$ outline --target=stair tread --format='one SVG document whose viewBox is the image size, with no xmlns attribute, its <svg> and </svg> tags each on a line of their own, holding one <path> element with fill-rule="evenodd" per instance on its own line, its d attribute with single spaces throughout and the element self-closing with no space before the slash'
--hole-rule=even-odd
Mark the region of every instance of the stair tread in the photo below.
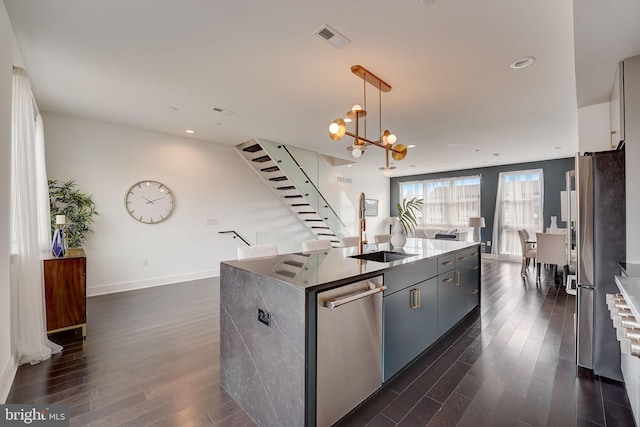
<svg viewBox="0 0 640 427">
<path fill-rule="evenodd" d="M 293 272 L 288 271 L 284 270 L 279 270 L 275 272 L 277 274 L 288 277 L 293 278 L 295 278 L 295 273 Z"/>
<path fill-rule="evenodd" d="M 288 260 L 289 261 L 284 261 L 284 264 L 291 265 L 291 266 L 300 268 L 304 267 L 304 263 L 300 262 L 299 262 Z"/>
<path fill-rule="evenodd" d="M 300 195 L 286 195 L 283 197 L 288 198 L 301 198 L 304 196 Z"/>
<path fill-rule="evenodd" d="M 289 179 L 285 176 L 281 176 L 279 177 L 274 177 L 268 179 L 271 181 L 284 181 Z"/>
<path fill-rule="evenodd" d="M 270 167 L 269 167 L 261 169 L 262 172 L 275 172 L 281 170 L 276 166 L 272 166 Z"/>
<path fill-rule="evenodd" d="M 279 190 L 295 190 L 296 188 L 296 187 L 292 185 L 292 186 L 277 187 L 276 189 Z"/>
<path fill-rule="evenodd" d="M 262 149 L 262 148 L 259 144 L 255 144 L 248 147 L 243 148 L 243 151 L 248 152 L 255 153 L 253 152 L 261 151 Z"/>
<path fill-rule="evenodd" d="M 252 159 L 253 162 L 257 162 L 262 163 L 272 160 L 271 159 L 268 155 L 263 155 L 265 156 L 262 156 Z"/>
</svg>

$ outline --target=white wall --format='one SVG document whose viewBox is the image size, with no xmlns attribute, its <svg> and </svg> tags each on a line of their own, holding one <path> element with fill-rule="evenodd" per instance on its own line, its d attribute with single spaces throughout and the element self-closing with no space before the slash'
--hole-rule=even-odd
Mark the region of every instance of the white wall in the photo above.
<svg viewBox="0 0 640 427">
<path fill-rule="evenodd" d="M 86 244 L 88 295 L 92 295 L 218 275 L 220 260 L 235 259 L 235 248 L 242 243 L 218 232 L 222 230 L 236 230 L 254 244 L 257 233 L 282 230 L 306 233 L 306 229 L 232 147 L 192 139 L 161 134 L 63 115 L 44 113 L 47 171 L 50 179 L 75 180 L 81 191 L 93 195 L 99 214 Z M 132 184 L 143 179 L 154 179 L 166 184 L 175 195 L 176 207 L 171 217 L 163 223 L 151 225 L 141 224 L 130 217 L 124 207 L 124 194 Z M 383 179 L 381 188 L 376 188 L 379 198 L 389 200 Z M 217 226 L 205 226 L 207 219 L 217 219 Z M 144 258 L 148 260 L 148 266 L 142 266 Z"/>
<path fill-rule="evenodd" d="M 373 236 L 377 234 L 385 234 L 389 233 L 389 228 L 388 224 L 390 208 L 389 205 L 390 201 L 389 178 L 385 177 L 377 168 L 367 164 L 355 163 L 352 167 L 342 166 L 333 167 L 333 173 L 336 178 L 340 177 L 352 179 L 350 183 L 346 183 L 344 179 L 338 182 L 345 192 L 356 210 L 355 217 L 357 220 L 357 211 L 360 192 L 364 192 L 367 199 L 374 199 L 378 200 L 378 217 L 366 217 L 366 236 L 369 242 L 374 242 Z M 384 156 L 384 150 L 370 149 L 365 155 L 375 155 Z M 357 225 L 356 223 L 354 235 L 357 235 Z"/>
<path fill-rule="evenodd" d="M 626 236 L 627 254 L 627 263 L 640 263 L 640 216 L 640 192 L 637 188 L 640 184 L 640 68 L 640 55 L 624 61 L 625 112 L 625 148 L 626 166 L 625 170 L 626 176 L 626 222 L 627 232 Z"/>
<path fill-rule="evenodd" d="M 579 149 L 580 153 L 611 150 L 610 139 L 610 112 L 609 103 L 603 103 L 590 106 L 584 107 L 578 109 L 579 139 Z"/>
<path fill-rule="evenodd" d="M 10 278 L 9 215 L 10 193 L 10 156 L 11 126 L 12 74 L 14 39 L 13 31 L 3 2 L 0 2 L 0 200 L 3 200 L 0 204 L 0 403 L 4 403 L 7 396 L 16 371 L 11 341 Z"/>
</svg>

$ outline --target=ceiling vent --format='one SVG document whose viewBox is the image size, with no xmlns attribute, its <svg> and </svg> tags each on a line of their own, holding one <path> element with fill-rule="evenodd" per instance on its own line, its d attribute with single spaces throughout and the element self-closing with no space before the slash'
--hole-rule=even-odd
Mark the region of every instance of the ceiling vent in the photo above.
<svg viewBox="0 0 640 427">
<path fill-rule="evenodd" d="M 326 41 L 334 47 L 339 49 L 349 44 L 350 40 L 331 27 L 325 24 L 316 30 L 314 33 L 315 34 Z"/>
</svg>

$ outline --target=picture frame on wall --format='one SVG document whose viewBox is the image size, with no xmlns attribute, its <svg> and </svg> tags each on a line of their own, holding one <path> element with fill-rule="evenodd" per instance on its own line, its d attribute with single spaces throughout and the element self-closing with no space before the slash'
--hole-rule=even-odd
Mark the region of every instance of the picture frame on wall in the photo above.
<svg viewBox="0 0 640 427">
<path fill-rule="evenodd" d="M 365 217 L 373 217 L 378 216 L 378 200 L 376 199 L 365 199 Z"/>
</svg>

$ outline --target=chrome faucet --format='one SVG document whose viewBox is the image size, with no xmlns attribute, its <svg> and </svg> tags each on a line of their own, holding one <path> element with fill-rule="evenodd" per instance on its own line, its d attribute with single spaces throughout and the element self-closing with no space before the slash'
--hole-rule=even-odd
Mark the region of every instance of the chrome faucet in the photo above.
<svg viewBox="0 0 640 427">
<path fill-rule="evenodd" d="M 363 239 L 363 235 L 366 230 L 365 209 L 366 211 L 365 202 L 365 194 L 361 191 L 359 199 L 359 233 L 358 250 L 358 254 L 363 254 L 364 250 L 364 244 L 366 243 Z"/>
</svg>

